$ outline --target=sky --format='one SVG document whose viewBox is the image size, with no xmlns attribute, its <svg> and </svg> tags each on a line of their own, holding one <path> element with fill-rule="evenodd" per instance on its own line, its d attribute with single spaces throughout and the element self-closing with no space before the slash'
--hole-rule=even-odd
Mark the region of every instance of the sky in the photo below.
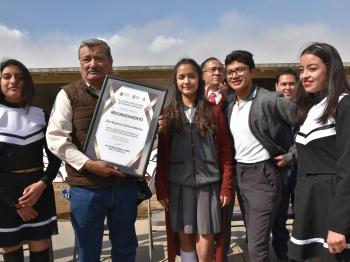
<svg viewBox="0 0 350 262">
<path fill-rule="evenodd" d="M 95 37 L 105 39 L 111 47 L 115 66 L 133 66 L 172 65 L 184 57 L 192 57 L 199 63 L 208 57 L 215 56 L 222 60 L 233 50 L 242 49 L 252 52 L 256 63 L 297 63 L 300 52 L 309 44 L 316 41 L 326 42 L 336 47 L 344 62 L 350 62 L 350 21 L 349 17 L 350 1 L 346 0 L 213 0 L 137 0 L 95 0 L 62 0 L 58 1 L 46 0 L 0 0 L 0 61 L 9 58 L 18 59 L 30 68 L 78 67 L 77 50 L 81 40 Z"/>
</svg>

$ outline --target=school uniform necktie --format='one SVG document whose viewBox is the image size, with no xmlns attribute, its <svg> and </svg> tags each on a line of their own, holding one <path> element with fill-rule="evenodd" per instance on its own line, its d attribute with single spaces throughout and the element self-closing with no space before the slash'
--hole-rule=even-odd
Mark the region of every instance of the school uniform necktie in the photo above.
<svg viewBox="0 0 350 262">
<path fill-rule="evenodd" d="M 211 93 L 209 96 L 209 101 L 214 104 L 216 104 L 216 93 Z"/>
</svg>

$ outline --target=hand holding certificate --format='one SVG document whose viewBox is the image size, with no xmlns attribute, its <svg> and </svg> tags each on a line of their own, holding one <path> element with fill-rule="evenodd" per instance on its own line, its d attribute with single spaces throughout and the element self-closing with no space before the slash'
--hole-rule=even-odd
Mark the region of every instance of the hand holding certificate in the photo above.
<svg viewBox="0 0 350 262">
<path fill-rule="evenodd" d="M 95 111 L 86 141 L 84 149 L 86 154 L 93 160 L 102 160 L 117 166 L 120 171 L 127 174 L 137 176 L 143 176 L 151 150 L 156 131 L 158 118 L 164 103 L 166 95 L 166 90 L 113 77 L 107 76 L 102 89 Z"/>
<path fill-rule="evenodd" d="M 84 168 L 90 172 L 98 176 L 103 177 L 117 176 L 122 177 L 126 177 L 124 176 L 126 175 L 119 171 L 117 167 L 104 161 L 100 160 L 92 160 L 90 159 L 85 163 Z"/>
</svg>

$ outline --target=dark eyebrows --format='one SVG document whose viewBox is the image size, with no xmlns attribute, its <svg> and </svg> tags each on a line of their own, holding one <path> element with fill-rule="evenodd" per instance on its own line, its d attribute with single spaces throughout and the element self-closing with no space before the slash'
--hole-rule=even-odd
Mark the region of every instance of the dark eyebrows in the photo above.
<svg viewBox="0 0 350 262">
<path fill-rule="evenodd" d="M 197 73 L 193 72 L 189 73 L 185 73 L 176 75 L 179 76 L 177 77 L 182 76 L 182 77 L 185 76 L 191 76 L 189 77 L 197 76 Z"/>
<path fill-rule="evenodd" d="M 19 78 L 23 77 L 23 74 L 21 73 L 14 73 L 16 74 L 8 73 L 2 73 L 1 75 L 0 73 L 0 77 L 8 77 L 13 75 Z"/>
<path fill-rule="evenodd" d="M 311 63 L 313 64 L 309 64 L 306 66 L 307 68 L 313 66 L 317 66 L 318 68 L 319 64 L 315 63 Z M 299 69 L 305 68 L 303 66 L 299 66 Z"/>
</svg>

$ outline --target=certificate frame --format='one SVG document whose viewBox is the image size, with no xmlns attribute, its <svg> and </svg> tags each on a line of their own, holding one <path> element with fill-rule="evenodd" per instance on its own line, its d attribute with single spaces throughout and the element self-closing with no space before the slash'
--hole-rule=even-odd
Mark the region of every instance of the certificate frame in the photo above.
<svg viewBox="0 0 350 262">
<path fill-rule="evenodd" d="M 99 98 L 97 102 L 93 116 L 83 148 L 84 153 L 92 160 L 102 160 L 117 167 L 122 172 L 127 175 L 135 177 L 142 178 L 145 174 L 158 126 L 158 119 L 165 102 L 167 94 L 167 89 L 152 85 L 129 80 L 113 76 L 107 75 L 104 81 Z"/>
</svg>

